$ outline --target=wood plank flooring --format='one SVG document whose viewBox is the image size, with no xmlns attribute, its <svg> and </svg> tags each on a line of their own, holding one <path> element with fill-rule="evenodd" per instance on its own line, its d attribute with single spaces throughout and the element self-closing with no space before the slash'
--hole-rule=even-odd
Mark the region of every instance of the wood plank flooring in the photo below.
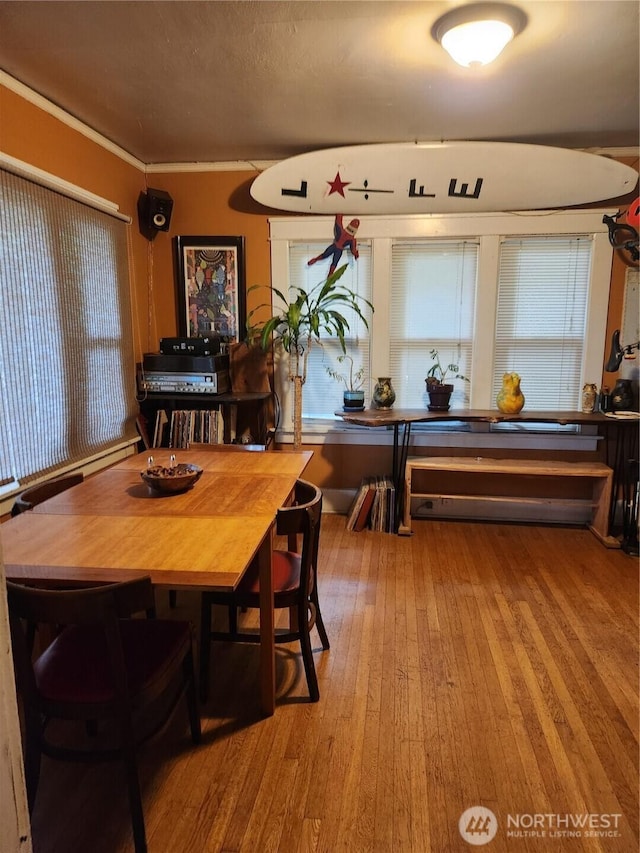
<svg viewBox="0 0 640 853">
<path fill-rule="evenodd" d="M 494 853 L 637 852 L 638 845 L 638 560 L 621 552 L 605 549 L 588 530 L 519 525 L 416 521 L 411 539 L 371 532 L 347 533 L 343 516 L 324 516 L 321 544 L 320 599 L 332 649 L 323 653 L 315 636 L 321 702 L 310 705 L 297 645 L 280 647 L 277 654 L 278 704 L 273 719 L 261 719 L 258 710 L 258 647 L 214 645 L 211 698 L 203 710 L 203 744 L 193 749 L 187 735 L 186 715 L 179 715 L 164 736 L 142 748 L 140 755 L 150 853 L 254 853 L 308 851 L 363 853 L 445 853 L 472 850 L 457 826 L 465 809 L 484 805 L 498 818 L 497 834 L 486 848 Z M 133 850 L 122 770 L 118 764 L 87 767 L 45 761 L 33 821 L 34 853 L 122 853 Z M 176 615 L 197 618 L 197 596 L 180 592 Z M 483 840 L 481 823 L 465 823 L 475 841 Z"/>
</svg>

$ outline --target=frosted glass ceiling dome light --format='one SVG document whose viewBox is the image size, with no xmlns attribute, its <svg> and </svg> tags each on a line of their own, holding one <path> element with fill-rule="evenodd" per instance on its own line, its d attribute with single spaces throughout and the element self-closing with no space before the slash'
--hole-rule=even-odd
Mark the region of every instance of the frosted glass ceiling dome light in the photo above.
<svg viewBox="0 0 640 853">
<path fill-rule="evenodd" d="M 484 65 L 494 61 L 507 44 L 526 26 L 527 20 L 525 13 L 515 6 L 501 3 L 476 3 L 460 7 L 447 13 L 439 18 L 432 27 L 431 34 L 458 64 L 467 67 L 475 64 Z"/>
</svg>

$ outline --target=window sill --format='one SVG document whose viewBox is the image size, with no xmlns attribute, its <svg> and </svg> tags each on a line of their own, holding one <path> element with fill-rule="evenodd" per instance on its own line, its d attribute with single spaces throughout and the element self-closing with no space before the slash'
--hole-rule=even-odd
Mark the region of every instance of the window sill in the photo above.
<svg viewBox="0 0 640 853">
<path fill-rule="evenodd" d="M 519 425 L 518 430 L 491 430 L 489 424 L 474 424 L 450 423 L 448 424 L 412 425 L 410 448 L 423 447 L 498 449 L 504 448 L 548 451 L 575 451 L 594 452 L 601 438 L 594 427 L 584 427 L 579 431 L 574 428 L 559 428 L 548 425 Z M 308 445 L 334 445 L 393 446 L 393 427 L 365 427 L 343 423 L 317 420 L 303 423 L 303 444 Z M 290 444 L 293 440 L 293 430 L 279 429 L 276 436 L 278 442 Z"/>
</svg>

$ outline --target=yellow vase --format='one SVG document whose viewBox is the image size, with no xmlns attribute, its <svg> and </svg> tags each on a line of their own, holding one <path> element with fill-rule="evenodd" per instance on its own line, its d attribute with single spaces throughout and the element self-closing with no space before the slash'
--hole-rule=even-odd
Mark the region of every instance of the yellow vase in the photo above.
<svg viewBox="0 0 640 853">
<path fill-rule="evenodd" d="M 504 414 L 516 414 L 520 412 L 524 406 L 525 400 L 520 388 L 520 375 L 514 372 L 503 374 L 502 388 L 497 396 L 497 406 L 500 412 Z"/>
</svg>

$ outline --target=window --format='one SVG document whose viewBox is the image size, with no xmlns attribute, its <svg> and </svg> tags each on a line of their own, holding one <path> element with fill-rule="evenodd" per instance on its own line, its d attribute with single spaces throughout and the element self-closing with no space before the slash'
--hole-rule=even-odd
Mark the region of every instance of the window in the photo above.
<svg viewBox="0 0 640 853">
<path fill-rule="evenodd" d="M 501 387 L 503 374 L 514 370 L 526 379 L 526 405 L 533 410 L 579 409 L 581 389 L 581 369 L 585 339 L 592 241 L 587 237 L 568 237 L 524 238 L 504 241 L 501 246 L 496 325 L 492 396 L 496 396 Z"/>
<path fill-rule="evenodd" d="M 454 406 L 493 410 L 504 371 L 520 372 L 528 409 L 557 410 L 580 408 L 580 390 L 585 382 L 598 382 L 602 372 L 612 252 L 600 210 L 456 216 L 360 217 L 359 246 L 367 245 L 367 258 L 350 263 L 351 286 L 371 299 L 376 309 L 368 330 L 357 329 L 357 357 L 369 355 L 368 400 L 377 376 L 392 376 L 398 408 L 421 408 L 427 405 L 425 379 L 432 362 L 429 350 L 438 349 L 442 363 L 456 363 L 469 382 L 455 380 Z M 330 216 L 271 219 L 272 280 L 296 282 L 307 260 L 324 247 L 333 227 Z M 327 384 L 323 360 L 337 343 L 327 339 L 311 364 L 303 395 L 304 432 L 323 432 L 336 425 L 334 414 L 342 398 L 334 383 Z M 283 405 L 283 431 L 290 429 L 290 406 Z M 292 396 L 281 381 L 283 397 Z"/>
<path fill-rule="evenodd" d="M 0 482 L 10 490 L 45 474 L 75 465 L 136 440 L 135 369 L 128 275 L 127 226 L 122 220 L 17 175 L 0 169 L 0 212 L 3 224 L 3 239 L 0 248 L 0 302 L 4 330 L 0 340 L 0 361 L 2 388 L 2 452 Z"/>
<path fill-rule="evenodd" d="M 328 374 L 328 368 L 342 374 L 349 374 L 348 365 L 337 361 L 342 352 L 339 340 L 335 337 L 321 335 L 321 345 L 314 344 L 310 352 L 307 368 L 307 377 L 303 394 L 303 418 L 311 419 L 331 417 L 342 397 L 342 387 Z M 308 292 L 327 275 L 328 267 L 308 266 L 308 260 L 320 254 L 326 247 L 325 243 L 305 243 L 292 245 L 290 251 L 290 286 L 302 287 Z M 364 380 L 367 385 L 370 373 L 370 353 L 369 330 L 353 310 L 341 307 L 337 309 L 349 323 L 349 332 L 344 336 L 347 351 L 354 361 L 355 371 L 361 366 L 364 370 Z M 369 244 L 358 242 L 359 258 L 357 262 L 351 261 L 339 282 L 365 299 L 371 301 L 371 250 Z M 370 312 L 365 303 L 361 303 L 364 316 L 368 318 Z M 347 253 L 345 253 L 340 265 L 347 262 Z"/>
<path fill-rule="evenodd" d="M 478 245 L 468 241 L 454 242 L 425 241 L 393 243 L 392 255 L 391 293 L 389 315 L 389 367 L 396 393 L 396 406 L 404 408 L 420 408 L 427 404 L 425 379 L 432 362 L 430 352 L 437 349 L 442 365 L 457 364 L 462 376 L 470 375 L 473 355 L 473 337 Z M 468 407 L 468 390 L 464 381 L 458 381 L 451 399 L 454 407 Z"/>
</svg>

